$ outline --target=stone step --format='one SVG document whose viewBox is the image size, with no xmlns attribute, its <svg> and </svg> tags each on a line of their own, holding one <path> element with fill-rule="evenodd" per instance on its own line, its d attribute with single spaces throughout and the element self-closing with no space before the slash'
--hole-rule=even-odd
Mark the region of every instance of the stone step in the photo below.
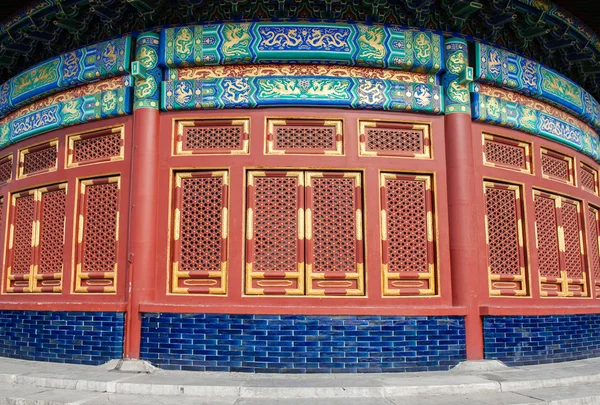
<svg viewBox="0 0 600 405">
<path fill-rule="evenodd" d="M 175 395 L 139 395 L 117 394 L 61 389 L 50 389 L 17 384 L 0 388 L 0 405 L 193 405 L 410 405 L 593 405 L 600 404 L 600 384 L 588 384 L 566 387 L 560 387 L 512 392 L 495 392 L 460 395 L 431 395 L 392 397 L 334 398 L 297 398 L 275 399 L 232 397 L 195 397 Z"/>
</svg>

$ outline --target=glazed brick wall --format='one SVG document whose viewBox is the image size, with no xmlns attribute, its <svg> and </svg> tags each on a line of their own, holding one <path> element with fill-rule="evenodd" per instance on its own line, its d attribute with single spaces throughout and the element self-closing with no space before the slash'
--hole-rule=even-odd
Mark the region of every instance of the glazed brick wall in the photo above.
<svg viewBox="0 0 600 405">
<path fill-rule="evenodd" d="M 142 330 L 141 357 L 162 368 L 180 370 L 247 372 L 331 373 L 423 371 L 446 370 L 465 359 L 465 340 L 464 319 L 460 317 L 347 316 L 244 315 L 147 313 L 143 317 Z"/>
<path fill-rule="evenodd" d="M 98 312 L 57 312 L 35 311 L 0 311 L 0 356 L 29 360 L 96 365 L 102 364 L 109 360 L 122 357 L 124 321 L 124 313 Z"/>
<path fill-rule="evenodd" d="M 483 317 L 485 358 L 500 360 L 509 365 L 528 365 L 568 361 L 600 356 L 600 314 L 585 315 L 520 316 Z"/>
</svg>

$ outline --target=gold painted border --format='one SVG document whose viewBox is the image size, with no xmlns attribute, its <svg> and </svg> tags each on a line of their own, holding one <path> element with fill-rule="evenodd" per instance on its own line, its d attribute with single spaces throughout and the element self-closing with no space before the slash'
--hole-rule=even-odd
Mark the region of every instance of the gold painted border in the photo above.
<svg viewBox="0 0 600 405">
<path fill-rule="evenodd" d="M 264 278 L 264 273 L 253 271 L 253 262 L 249 263 L 247 260 L 248 256 L 247 241 L 254 239 L 253 229 L 254 219 L 253 207 L 249 207 L 247 193 L 248 187 L 254 186 L 256 177 L 268 177 L 270 172 L 286 173 L 283 177 L 292 177 L 297 178 L 298 186 L 302 188 L 302 198 L 305 194 L 304 185 L 304 171 L 288 171 L 284 170 L 278 171 L 273 170 L 263 171 L 245 171 L 247 180 L 245 185 L 246 195 L 244 202 L 245 207 L 244 211 L 245 215 L 244 252 L 245 295 L 260 295 L 264 296 L 264 289 L 252 288 L 252 280 L 260 278 Z M 285 296 L 305 295 L 305 262 L 306 250 L 305 248 L 303 257 L 299 257 L 297 263 L 297 272 L 294 273 L 288 272 L 283 273 L 284 279 L 297 279 L 297 289 L 286 289 Z M 297 239 L 304 241 L 305 237 L 305 218 L 306 210 L 303 203 L 298 212 L 298 232 Z M 276 295 L 281 297 L 283 295 Z"/>
<path fill-rule="evenodd" d="M 509 137 L 502 135 L 498 135 L 486 132 L 482 132 L 482 147 L 483 165 L 495 168 L 515 171 L 527 174 L 533 174 L 532 153 L 532 144 L 528 142 L 515 138 Z M 525 152 L 525 168 L 514 167 L 488 161 L 485 152 L 485 147 L 486 141 L 490 141 L 499 143 L 503 143 L 504 140 L 515 142 L 517 147 L 522 147 Z M 509 146 L 515 146 L 514 144 Z"/>
<path fill-rule="evenodd" d="M 171 179 L 174 181 L 171 184 L 169 218 L 169 235 L 168 250 L 167 295 L 220 296 L 226 296 L 228 291 L 228 271 L 230 262 L 229 249 L 229 232 L 230 194 L 229 188 L 230 180 L 230 169 L 212 170 L 206 169 L 186 171 L 185 169 L 176 168 L 172 170 Z M 226 189 L 227 197 L 222 208 L 221 214 L 222 240 L 224 239 L 227 260 L 221 263 L 220 270 L 209 272 L 207 280 L 220 279 L 221 284 L 220 288 L 210 288 L 208 293 L 189 292 L 189 289 L 180 287 L 178 282 L 180 278 L 190 278 L 188 272 L 179 271 L 179 263 L 173 259 L 176 249 L 173 245 L 179 238 L 181 216 L 180 207 L 176 206 L 174 197 L 177 188 L 181 189 L 182 180 L 188 178 L 194 177 L 194 174 L 205 174 L 211 177 L 220 177 L 222 182 L 221 187 Z"/>
<path fill-rule="evenodd" d="M 67 146 L 65 149 L 65 169 L 83 166 L 95 165 L 117 161 L 124 160 L 125 156 L 125 127 L 124 123 L 119 125 L 111 126 L 97 128 L 90 130 L 69 134 L 65 136 Z M 106 130 L 112 130 L 112 133 L 120 132 L 121 145 L 119 155 L 106 158 L 104 158 L 100 161 L 94 160 L 73 163 L 73 157 L 74 145 L 76 141 L 81 140 L 83 136 L 100 132 Z M 104 136 L 103 134 L 98 137 Z"/>
<path fill-rule="evenodd" d="M 44 174 L 56 171 L 58 170 L 58 160 L 59 155 L 58 146 L 59 140 L 57 138 L 50 140 L 37 143 L 18 150 L 17 177 L 16 175 L 17 180 L 32 177 L 32 176 Z M 43 145 L 47 145 L 49 149 L 52 147 L 56 148 L 56 157 L 54 166 L 45 171 L 41 172 L 37 172 L 29 174 L 24 174 L 24 161 L 25 155 L 29 154 L 31 150 Z"/>
<path fill-rule="evenodd" d="M 379 171 L 379 187 L 380 193 L 379 197 L 380 223 L 380 263 L 383 259 L 383 242 L 387 240 L 388 229 L 387 226 L 387 204 L 384 208 L 382 199 L 383 192 L 382 189 L 387 187 L 387 180 L 397 180 L 399 176 L 411 177 L 415 181 L 424 181 L 426 186 L 426 192 L 428 192 L 431 206 L 427 214 L 427 241 L 432 244 L 434 263 L 428 263 L 428 273 L 419 273 L 418 280 L 425 279 L 429 281 L 429 288 L 425 289 L 419 289 L 419 295 L 404 295 L 400 294 L 400 290 L 390 290 L 388 287 L 388 280 L 401 280 L 401 273 L 390 273 L 388 270 L 388 264 L 381 263 L 382 281 L 382 296 L 402 298 L 440 297 L 439 286 L 438 252 L 437 221 L 435 207 L 435 198 L 436 194 L 433 189 L 433 174 L 427 174 L 404 172 L 383 172 Z"/>
<path fill-rule="evenodd" d="M 120 213 L 122 206 L 123 199 L 121 185 L 121 175 L 109 175 L 83 179 L 78 179 L 76 190 L 76 198 L 74 204 L 76 215 L 74 222 L 75 230 L 72 256 L 74 265 L 72 271 L 73 279 L 71 293 L 90 295 L 115 295 L 117 292 L 119 253 L 122 245 L 119 240 L 120 224 L 121 217 Z M 116 222 L 116 236 L 115 241 L 117 245 L 116 261 L 113 266 L 113 273 L 106 273 L 105 278 L 113 280 L 113 286 L 106 288 L 101 292 L 88 292 L 86 287 L 81 287 L 81 280 L 87 278 L 82 270 L 82 259 L 80 251 L 82 248 L 84 228 L 84 214 L 81 210 L 81 204 L 85 196 L 87 186 L 93 185 L 100 180 L 105 180 L 109 183 L 118 183 L 119 197 Z"/>
<path fill-rule="evenodd" d="M 265 117 L 265 129 L 264 133 L 265 155 L 277 155 L 320 156 L 344 156 L 344 145 L 346 138 L 343 130 L 344 126 L 344 119 L 337 117 L 333 118 L 323 117 L 310 117 L 306 116 L 294 117 Z M 311 152 L 313 153 L 289 152 L 285 150 L 275 149 L 273 140 L 268 139 L 269 134 L 273 134 L 275 127 L 288 125 L 287 120 L 298 121 L 311 121 L 315 120 L 324 121 L 322 127 L 335 127 L 336 139 L 339 134 L 340 139 L 335 141 L 335 149 L 329 150 L 323 149 L 323 153 Z"/>
<path fill-rule="evenodd" d="M 599 191 L 598 178 L 598 170 L 593 168 L 593 166 L 584 162 L 580 160 L 580 181 L 582 190 L 589 192 L 597 196 Z M 582 171 L 587 171 L 591 173 L 594 179 L 594 190 L 591 190 L 585 187 L 584 186 L 582 181 L 581 180 L 581 172 L 584 172 Z"/>
<path fill-rule="evenodd" d="M 568 184 L 573 186 L 577 186 L 575 176 L 575 172 L 574 157 L 554 150 L 540 145 L 540 170 L 542 178 L 549 180 L 556 181 L 564 184 Z M 556 159 L 560 159 L 559 156 L 565 161 L 567 162 L 569 171 L 569 181 L 563 179 L 545 174 L 543 168 L 542 157 L 544 154 L 548 155 Z M 558 156 L 551 156 L 556 155 Z M 550 154 L 547 153 L 550 152 Z"/>
<path fill-rule="evenodd" d="M 533 188 L 533 202 L 535 208 L 535 200 L 536 196 L 553 199 L 555 204 L 555 209 L 557 221 L 557 229 L 556 231 L 558 240 L 560 275 L 555 281 L 548 281 L 547 277 L 539 275 L 539 280 L 540 296 L 543 298 L 570 298 L 591 299 L 593 298 L 588 289 L 589 273 L 590 269 L 585 258 L 584 238 L 583 234 L 585 226 L 585 218 L 582 218 L 581 207 L 583 202 L 577 198 L 560 194 L 550 191 L 546 191 L 540 188 Z M 582 277 L 582 282 L 577 284 L 583 286 L 583 291 L 581 296 L 576 296 L 568 290 L 572 280 L 567 277 L 567 273 L 565 267 L 565 261 L 564 257 L 565 251 L 564 229 L 562 223 L 562 204 L 565 199 L 567 203 L 576 204 L 579 222 L 579 233 L 580 253 L 584 258 Z M 556 296 L 550 296 L 543 289 L 543 283 L 553 283 L 560 286 L 560 290 Z M 535 239 L 535 244 L 537 250 L 538 248 L 538 242 L 537 221 L 534 217 Z"/>
<path fill-rule="evenodd" d="M 358 142 L 358 146 L 359 156 L 364 157 L 379 157 L 390 158 L 413 159 L 434 159 L 433 152 L 431 122 L 407 121 L 400 120 L 396 121 L 388 119 L 363 119 L 359 118 L 357 121 L 358 134 L 357 138 Z M 366 128 L 371 127 L 376 127 L 378 123 L 400 124 L 411 125 L 413 130 L 423 130 L 423 153 L 419 154 L 408 155 L 392 154 L 384 152 L 367 151 L 366 146 Z"/>
<path fill-rule="evenodd" d="M 488 289 L 490 297 L 501 297 L 506 298 L 523 297 L 527 297 L 531 295 L 529 285 L 530 281 L 528 272 L 529 266 L 528 253 L 526 249 L 525 229 L 525 208 L 523 198 L 522 185 L 505 182 L 492 181 L 484 179 L 483 185 L 484 195 L 487 199 L 487 190 L 491 188 L 500 188 L 510 190 L 515 192 L 515 203 L 520 211 L 520 218 L 517 218 L 517 228 L 518 246 L 523 257 L 523 262 L 519 268 L 520 274 L 516 276 L 512 275 L 512 280 L 502 280 L 501 274 L 493 274 L 489 261 L 489 247 L 490 243 L 489 230 L 489 224 L 487 212 L 487 206 L 485 210 L 485 228 L 487 257 Z M 522 288 L 515 291 L 515 295 L 510 295 L 502 294 L 502 290 L 497 290 L 493 288 L 493 281 L 520 282 Z"/>
<path fill-rule="evenodd" d="M 235 116 L 231 117 L 225 116 L 215 117 L 211 117 L 201 116 L 203 117 L 177 118 L 173 118 L 173 126 L 171 138 L 172 142 L 172 151 L 171 156 L 211 156 L 234 155 L 248 155 L 250 152 L 250 141 L 251 137 L 250 128 L 250 117 L 239 117 Z M 200 122 L 203 121 L 222 121 L 230 126 L 242 126 L 244 133 L 248 135 L 248 139 L 242 139 L 242 149 L 237 149 L 225 150 L 221 152 L 214 151 L 210 153 L 201 153 L 185 150 L 183 148 L 183 143 L 177 138 L 183 136 L 184 128 L 189 127 L 196 127 L 195 122 Z"/>
<path fill-rule="evenodd" d="M 12 181 L 15 170 L 14 169 L 14 159 L 12 151 L 11 153 L 4 155 L 0 157 L 0 165 L 6 158 L 9 162 L 10 160 L 11 170 L 10 177 L 4 182 L 0 182 L 0 185 L 4 185 L 9 183 Z"/>
</svg>

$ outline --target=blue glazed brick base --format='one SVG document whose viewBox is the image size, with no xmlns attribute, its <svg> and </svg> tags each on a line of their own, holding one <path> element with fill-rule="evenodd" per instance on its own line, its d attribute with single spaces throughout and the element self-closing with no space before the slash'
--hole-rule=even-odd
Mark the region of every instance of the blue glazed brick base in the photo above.
<svg viewBox="0 0 600 405">
<path fill-rule="evenodd" d="M 509 365 L 527 365 L 568 361 L 600 356 L 600 314 L 585 315 L 520 316 L 483 317 L 484 330 L 485 358 L 500 360 Z"/>
<path fill-rule="evenodd" d="M 0 356 L 29 360 L 94 365 L 102 364 L 111 359 L 122 358 L 124 321 L 124 313 L 100 312 L 57 312 L 35 311 L 0 311 Z"/>
<path fill-rule="evenodd" d="M 141 357 L 164 369 L 208 371 L 306 373 L 333 373 L 425 371 L 446 370 L 465 359 L 465 340 L 464 317 L 348 316 L 314 316 L 146 313 L 143 317 L 142 330 Z"/>
</svg>

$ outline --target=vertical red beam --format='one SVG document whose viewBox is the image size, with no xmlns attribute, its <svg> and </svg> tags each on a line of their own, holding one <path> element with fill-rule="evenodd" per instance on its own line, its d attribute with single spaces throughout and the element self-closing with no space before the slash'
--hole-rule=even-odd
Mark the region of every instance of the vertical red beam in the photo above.
<svg viewBox="0 0 600 405">
<path fill-rule="evenodd" d="M 484 203 L 480 193 L 476 193 L 476 186 L 481 190 L 484 185 L 478 183 L 474 171 L 474 160 L 472 144 L 472 124 L 468 83 L 472 78 L 471 70 L 468 66 L 468 54 L 466 41 L 458 38 L 445 39 L 445 56 L 446 72 L 443 78 L 443 84 L 445 88 L 445 133 L 448 195 L 450 248 L 453 303 L 466 308 L 465 324 L 466 330 L 466 344 L 467 360 L 483 360 L 483 326 L 479 311 L 479 294 L 482 277 L 487 281 L 487 270 L 479 265 L 478 255 L 480 250 L 485 251 L 485 241 L 478 240 L 477 231 L 473 221 L 477 214 L 476 205 Z"/>
<path fill-rule="evenodd" d="M 159 89 L 162 73 L 158 65 L 159 36 L 153 32 L 139 35 L 136 42 L 136 68 L 140 73 L 135 78 L 134 114 L 131 176 L 128 254 L 127 307 L 124 348 L 124 359 L 136 359 L 140 357 L 142 315 L 139 310 L 140 303 L 152 300 L 156 268 L 156 240 L 158 220 L 158 179 L 159 100 Z"/>
<path fill-rule="evenodd" d="M 445 116 L 446 151 L 449 216 L 449 224 L 453 301 L 456 306 L 465 306 L 467 313 L 465 319 L 467 360 L 478 360 L 483 359 L 483 339 L 482 322 L 479 313 L 479 288 L 481 277 L 487 277 L 486 269 L 479 267 L 478 252 L 485 247 L 479 244 L 473 221 L 477 214 L 475 205 L 480 202 L 474 189 L 477 185 L 474 171 L 471 134 L 471 115 L 459 113 Z"/>
<path fill-rule="evenodd" d="M 129 277 L 127 284 L 128 292 L 128 309 L 125 336 L 124 358 L 131 359 L 139 359 L 141 338 L 141 314 L 139 310 L 139 303 L 151 300 L 152 296 L 156 258 L 156 244 L 158 209 L 157 201 L 158 191 L 157 181 L 158 175 L 158 156 L 159 114 L 158 110 L 145 108 L 134 111 L 133 145 L 130 199 L 130 216 L 128 253 Z"/>
</svg>

